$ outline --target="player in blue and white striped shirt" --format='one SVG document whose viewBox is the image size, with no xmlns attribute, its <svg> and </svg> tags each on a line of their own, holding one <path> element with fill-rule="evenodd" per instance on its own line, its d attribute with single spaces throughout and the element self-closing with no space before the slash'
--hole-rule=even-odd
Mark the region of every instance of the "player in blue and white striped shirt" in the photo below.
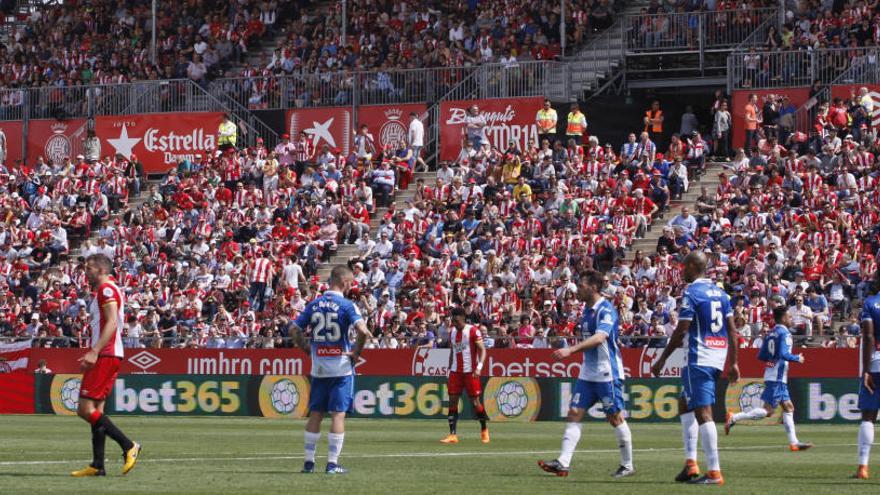
<svg viewBox="0 0 880 495">
<path fill-rule="evenodd" d="M 581 275 L 578 282 L 578 298 L 586 303 L 579 327 L 584 340 L 575 345 L 554 351 L 554 359 L 561 360 L 575 353 L 583 352 L 583 365 L 575 387 L 570 406 L 560 454 L 556 460 L 537 462 L 542 469 L 558 476 L 568 476 L 571 459 L 581 436 L 581 421 L 585 412 L 596 403 L 601 403 L 607 419 L 615 431 L 620 449 L 621 460 L 618 469 L 611 475 L 616 478 L 632 476 L 635 472 L 632 461 L 632 439 L 630 430 L 623 416 L 626 406 L 623 393 L 624 370 L 618 343 L 619 317 L 613 304 L 600 295 L 605 283 L 604 275 L 595 271 L 588 271 Z"/>
<path fill-rule="evenodd" d="M 344 443 L 345 415 L 353 406 L 354 384 L 354 366 L 370 333 L 356 305 L 344 296 L 351 288 L 354 278 L 351 270 L 343 266 L 337 266 L 331 272 L 328 290 L 308 304 L 294 322 L 292 332 L 298 345 L 311 354 L 311 386 L 309 398 L 309 416 L 304 433 L 305 460 L 302 472 L 309 473 L 314 472 L 317 443 L 320 438 L 320 429 L 323 416 L 328 415 L 332 418 L 328 437 L 328 462 L 325 472 L 329 474 L 343 474 L 347 471 L 337 464 Z M 303 331 L 307 328 L 311 330 L 311 342 L 306 344 Z M 353 347 L 348 334 L 352 328 L 356 334 L 356 341 Z"/>
<path fill-rule="evenodd" d="M 767 363 L 764 376 L 765 388 L 761 398 L 764 406 L 735 414 L 728 413 L 724 433 L 729 434 L 733 426 L 739 421 L 744 419 L 759 420 L 772 414 L 775 409 L 781 405 L 783 410 L 782 419 L 788 438 L 790 451 L 805 451 L 814 445 L 810 443 L 803 443 L 799 441 L 796 434 L 793 416 L 794 408 L 787 386 L 789 362 L 804 363 L 804 358 L 803 354 L 795 355 L 791 354 L 792 338 L 788 327 L 791 323 L 791 317 L 786 306 L 780 306 L 773 309 L 773 314 L 776 324 L 774 328 L 764 340 L 758 354 L 758 359 Z"/>
<path fill-rule="evenodd" d="M 679 311 L 679 323 L 662 354 L 652 367 L 652 373 L 659 377 L 671 353 L 686 343 L 686 365 L 682 371 L 683 396 L 679 401 L 680 416 L 683 428 L 686 462 L 685 467 L 674 480 L 687 483 L 722 485 L 724 481 L 721 475 L 717 444 L 717 431 L 712 412 L 715 397 L 716 383 L 727 363 L 729 383 L 735 383 L 739 377 L 737 362 L 737 340 L 730 301 L 726 293 L 704 276 L 708 259 L 701 251 L 694 251 L 685 256 L 683 277 L 689 284 L 683 296 Z M 708 473 L 700 478 L 696 460 L 697 438 L 699 434 L 708 466 Z"/>
</svg>

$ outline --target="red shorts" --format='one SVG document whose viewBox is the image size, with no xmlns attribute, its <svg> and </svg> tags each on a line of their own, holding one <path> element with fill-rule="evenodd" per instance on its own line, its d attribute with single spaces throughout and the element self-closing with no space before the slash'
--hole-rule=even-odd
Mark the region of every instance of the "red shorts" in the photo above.
<svg viewBox="0 0 880 495">
<path fill-rule="evenodd" d="M 480 378 L 473 376 L 473 373 L 455 372 L 450 372 L 448 379 L 448 394 L 453 395 L 460 396 L 463 389 L 466 390 L 469 397 L 478 397 L 481 393 L 481 387 Z"/>
<path fill-rule="evenodd" d="M 80 389 L 80 396 L 86 398 L 98 401 L 103 401 L 109 396 L 118 374 L 121 364 L 121 359 L 109 356 L 100 356 L 94 366 L 84 372 Z"/>
</svg>

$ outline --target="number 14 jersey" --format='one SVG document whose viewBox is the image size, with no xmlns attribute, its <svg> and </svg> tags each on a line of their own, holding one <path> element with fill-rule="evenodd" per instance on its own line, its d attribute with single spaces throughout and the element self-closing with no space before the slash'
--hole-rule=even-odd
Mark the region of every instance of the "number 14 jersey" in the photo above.
<svg viewBox="0 0 880 495">
<path fill-rule="evenodd" d="M 679 320 L 691 322 L 686 340 L 687 352 L 686 364 L 692 366 L 703 366 L 723 370 L 727 358 L 729 333 L 727 326 L 727 317 L 733 315 L 729 297 L 724 291 L 708 279 L 702 278 L 694 281 L 685 290 L 679 310 Z"/>
</svg>

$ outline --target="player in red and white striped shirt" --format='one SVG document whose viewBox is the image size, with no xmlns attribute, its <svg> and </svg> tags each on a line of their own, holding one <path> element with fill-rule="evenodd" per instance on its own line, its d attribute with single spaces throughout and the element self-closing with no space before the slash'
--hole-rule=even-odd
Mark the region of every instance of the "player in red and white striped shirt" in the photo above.
<svg viewBox="0 0 880 495">
<path fill-rule="evenodd" d="M 104 254 L 95 254 L 88 257 L 85 264 L 85 273 L 91 287 L 96 291 L 90 307 L 91 317 L 91 348 L 79 361 L 84 372 L 81 384 L 77 414 L 91 424 L 93 453 L 93 462 L 85 468 L 71 473 L 74 477 L 104 476 L 105 439 L 108 435 L 122 447 L 124 459 L 123 474 L 127 474 L 135 466 L 141 447 L 124 435 L 104 413 L 104 403 L 115 382 L 123 355 L 122 334 L 124 321 L 124 296 L 110 274 L 113 268 L 111 260 Z"/>
<path fill-rule="evenodd" d="M 486 423 L 488 419 L 481 400 L 481 389 L 480 376 L 487 353 L 480 330 L 475 326 L 465 323 L 465 310 L 460 307 L 454 307 L 451 312 L 454 325 L 449 334 L 450 352 L 448 374 L 449 411 L 448 419 L 450 434 L 440 442 L 447 444 L 454 444 L 459 442 L 457 435 L 458 409 L 459 399 L 464 388 L 467 392 L 481 426 L 481 443 L 489 443 L 490 439 Z"/>
<path fill-rule="evenodd" d="M 265 303 L 265 295 L 267 286 L 272 280 L 274 276 L 274 267 L 272 262 L 268 259 L 263 257 L 262 253 L 258 253 L 257 257 L 250 266 L 250 284 L 249 301 L 254 311 L 259 312 L 263 311 Z"/>
</svg>

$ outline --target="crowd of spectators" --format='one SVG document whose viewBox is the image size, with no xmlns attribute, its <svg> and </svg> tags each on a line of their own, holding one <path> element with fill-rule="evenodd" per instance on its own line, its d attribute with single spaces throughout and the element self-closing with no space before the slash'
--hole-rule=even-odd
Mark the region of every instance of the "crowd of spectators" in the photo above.
<svg viewBox="0 0 880 495">
<path fill-rule="evenodd" d="M 708 0 L 692 0 L 661 2 L 657 0 L 651 0 L 648 6 L 642 8 L 638 16 L 632 16 L 629 20 L 627 38 L 627 48 L 634 51 L 651 50 L 696 50 L 701 46 L 705 48 L 715 48 L 732 47 L 739 45 L 754 33 L 757 27 L 769 19 L 773 19 L 778 14 L 765 8 L 776 4 L 762 0 L 739 2 Z"/>
<path fill-rule="evenodd" d="M 246 0 L 234 2 L 183 2 L 172 6 L 160 5 L 157 11 L 156 60 L 152 59 L 151 47 L 152 27 L 150 0 L 131 0 L 124 2 L 104 0 L 77 0 L 47 4 L 31 13 L 0 46 L 0 87 L 1 105 L 7 109 L 24 105 L 24 88 L 43 88 L 38 94 L 30 96 L 35 111 L 81 104 L 83 95 L 62 88 L 75 88 L 91 84 L 109 85 L 134 81 L 169 79 L 190 79 L 204 85 L 210 77 L 221 75 L 232 64 L 239 62 L 265 38 L 278 30 L 279 24 L 290 18 L 300 18 L 300 3 L 289 0 Z"/>
<path fill-rule="evenodd" d="M 799 2 L 797 7 L 785 11 L 784 22 L 779 26 L 774 24 L 765 27 L 760 38 L 761 43 L 750 48 L 739 63 L 742 67 L 740 86 L 745 87 L 771 87 L 809 85 L 814 77 L 820 76 L 826 84 L 853 65 L 866 72 L 876 70 L 877 62 L 876 55 L 869 50 L 877 47 L 880 40 L 880 32 L 877 28 L 879 11 L 876 2 L 850 0 L 845 2 Z M 800 54 L 779 54 L 786 51 L 801 51 Z"/>
<path fill-rule="evenodd" d="M 79 345 L 87 340 L 86 288 L 81 259 L 55 240 L 66 231 L 87 237 L 90 225 L 99 232 L 76 255 L 103 252 L 115 260 L 117 279 L 128 295 L 125 343 L 131 347 L 288 347 L 290 322 L 309 300 L 326 288 L 316 273 L 340 244 L 355 244 L 349 263 L 357 279 L 352 294 L 373 333 L 371 348 L 446 346 L 450 307 L 463 305 L 471 321 L 481 326 L 492 348 L 535 348 L 561 346 L 577 336 L 575 325 L 582 309 L 573 278 L 591 267 L 607 273 L 605 293 L 622 314 L 621 343 L 629 347 L 663 347 L 676 324 L 676 310 L 682 290 L 681 261 L 691 250 L 704 250 L 709 258 L 708 275 L 731 295 L 742 346 L 757 346 L 772 327 L 770 316 L 775 305 L 789 306 L 798 345 L 855 346 L 858 332 L 856 311 L 871 288 L 878 242 L 877 143 L 867 131 L 854 138 L 849 130 L 823 131 L 820 138 L 782 147 L 777 136 L 759 134 L 756 146 L 739 150 L 715 183 L 700 183 L 707 146 L 698 132 L 672 137 L 666 150 L 658 150 L 648 132 L 630 134 L 622 145 L 601 144 L 598 136 L 557 141 L 552 134 L 522 150 L 513 141 L 504 151 L 490 148 L 477 125 L 454 162 L 440 164 L 434 180 L 416 179 L 413 199 L 397 204 L 393 194 L 411 180 L 413 153 L 406 141 L 386 150 L 355 150 L 348 158 L 327 147 L 311 150 L 305 135 L 283 140 L 277 147 L 214 152 L 181 164 L 160 183 L 145 187 L 142 204 L 126 208 L 126 193 L 137 188 L 137 162 L 123 159 L 36 166 L 33 173 L 11 173 L 4 202 L 8 220 L 0 226 L 5 293 L 0 292 L 4 335 L 36 338 L 39 345 Z M 701 189 L 696 201 L 670 212 L 670 201 L 693 186 Z M 632 248 L 649 229 L 661 233 L 654 251 Z M 91 191 L 104 188 L 81 207 L 64 208 L 88 196 L 61 191 Z"/>
<path fill-rule="evenodd" d="M 562 52 L 559 2 L 546 5 L 520 0 L 505 2 L 429 2 L 357 0 L 347 2 L 346 43 L 340 43 L 342 14 L 337 5 L 321 15 L 292 19 L 285 27 L 287 37 L 272 53 L 253 64 L 247 64 L 238 75 L 244 82 L 223 81 L 218 88 L 254 108 L 289 105 L 307 106 L 323 100 L 345 105 L 351 102 L 353 87 L 357 85 L 363 103 L 421 99 L 432 101 L 467 75 L 467 71 L 453 70 L 430 73 L 423 71 L 402 72 L 398 70 L 473 66 L 485 63 L 501 63 L 508 70 L 506 75 L 517 83 L 528 84 L 530 73 L 520 66 L 521 62 L 556 59 Z M 566 40 L 569 51 L 581 45 L 590 33 L 611 26 L 615 5 L 613 0 L 566 0 Z"/>
</svg>

